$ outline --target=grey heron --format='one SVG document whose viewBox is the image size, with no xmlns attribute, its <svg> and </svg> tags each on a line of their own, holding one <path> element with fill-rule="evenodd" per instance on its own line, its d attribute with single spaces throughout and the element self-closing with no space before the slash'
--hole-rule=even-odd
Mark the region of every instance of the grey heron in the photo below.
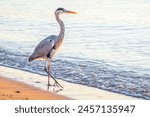
<svg viewBox="0 0 150 117">
<path fill-rule="evenodd" d="M 47 90 L 49 90 L 49 87 L 52 86 L 56 87 L 60 88 L 61 91 L 63 88 L 55 78 L 51 75 L 50 70 L 51 64 L 50 66 L 51 62 L 51 61 L 54 55 L 62 43 L 64 39 L 65 27 L 63 22 L 59 17 L 60 14 L 68 13 L 71 14 L 76 14 L 76 12 L 67 10 L 63 8 L 59 8 L 55 11 L 55 15 L 57 22 L 58 22 L 60 27 L 60 31 L 59 35 L 51 35 L 44 39 L 38 44 L 34 50 L 34 51 L 30 57 L 29 58 L 29 62 L 33 61 L 31 60 L 36 60 L 40 59 L 45 60 L 45 65 L 44 69 L 48 75 L 48 79 Z M 54 84 L 52 85 L 50 83 L 50 77 L 54 80 Z"/>
</svg>

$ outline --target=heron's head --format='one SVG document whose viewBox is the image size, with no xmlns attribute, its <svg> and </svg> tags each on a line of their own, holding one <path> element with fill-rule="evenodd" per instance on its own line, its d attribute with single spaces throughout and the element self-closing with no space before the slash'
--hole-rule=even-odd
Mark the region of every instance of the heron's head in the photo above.
<svg viewBox="0 0 150 117">
<path fill-rule="evenodd" d="M 63 8 L 59 8 L 54 12 L 60 14 L 66 14 L 64 13 L 71 14 L 77 14 L 77 12 L 67 10 Z"/>
</svg>

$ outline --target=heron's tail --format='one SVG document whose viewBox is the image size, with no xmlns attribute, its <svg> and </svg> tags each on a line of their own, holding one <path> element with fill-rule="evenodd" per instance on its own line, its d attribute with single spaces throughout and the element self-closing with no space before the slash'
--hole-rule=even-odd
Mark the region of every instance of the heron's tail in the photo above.
<svg viewBox="0 0 150 117">
<path fill-rule="evenodd" d="M 34 57 L 32 55 L 29 57 L 29 61 L 30 63 L 33 59 L 34 61 Z"/>
</svg>

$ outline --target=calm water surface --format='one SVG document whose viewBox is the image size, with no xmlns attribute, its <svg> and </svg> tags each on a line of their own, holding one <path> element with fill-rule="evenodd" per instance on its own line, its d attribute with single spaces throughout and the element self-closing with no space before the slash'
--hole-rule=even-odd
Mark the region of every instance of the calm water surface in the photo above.
<svg viewBox="0 0 150 117">
<path fill-rule="evenodd" d="M 59 30 L 59 26 L 55 20 L 54 13 L 55 9 L 59 7 L 63 7 L 69 10 L 73 10 L 79 13 L 76 15 L 62 15 L 61 18 L 64 22 L 66 27 L 65 40 L 60 52 L 56 55 L 52 63 L 52 74 L 66 81 L 82 84 L 128 95 L 135 96 L 147 99 L 150 99 L 150 2 L 147 0 L 96 0 L 85 0 L 87 1 L 79 0 L 72 1 L 64 0 L 19 0 L 0 0 L 0 65 L 16 68 L 44 75 L 46 75 L 43 69 L 44 63 L 43 61 L 35 61 L 31 63 L 28 63 L 28 57 L 33 51 L 38 42 L 39 42 L 46 37 L 52 34 L 58 34 Z"/>
</svg>

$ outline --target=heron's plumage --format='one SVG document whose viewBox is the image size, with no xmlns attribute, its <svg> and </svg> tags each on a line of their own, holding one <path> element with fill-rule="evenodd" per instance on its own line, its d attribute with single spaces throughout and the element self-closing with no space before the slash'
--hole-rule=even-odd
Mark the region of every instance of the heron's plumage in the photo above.
<svg viewBox="0 0 150 117">
<path fill-rule="evenodd" d="M 56 35 L 52 35 L 42 40 L 36 47 L 33 53 L 29 58 L 29 61 L 33 61 L 32 60 L 40 58 L 47 59 L 47 56 L 50 52 L 51 54 L 51 52 L 54 48 L 57 37 Z M 51 57 L 53 57 L 52 55 Z"/>
</svg>

